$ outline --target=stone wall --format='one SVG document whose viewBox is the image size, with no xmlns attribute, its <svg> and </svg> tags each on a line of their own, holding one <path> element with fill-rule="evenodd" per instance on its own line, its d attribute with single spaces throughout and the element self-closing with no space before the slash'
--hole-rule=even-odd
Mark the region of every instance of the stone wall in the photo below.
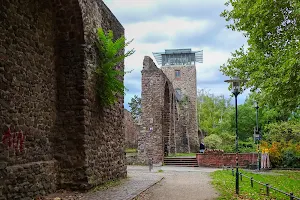
<svg viewBox="0 0 300 200">
<path fill-rule="evenodd" d="M 92 72 L 97 63 L 96 54 L 96 49 L 94 45 L 96 28 L 101 27 L 105 30 L 113 30 L 116 38 L 124 34 L 124 29 L 103 2 L 99 0 L 84 1 L 80 0 L 59 0 L 55 1 L 39 0 L 4 0 L 1 5 L 0 20 L 0 106 L 1 141 L 0 145 L 0 199 L 27 199 L 52 192 L 59 188 L 80 189 L 84 190 L 112 179 L 126 177 L 126 168 L 124 150 L 124 142 L 123 107 L 124 97 L 120 96 L 117 104 L 109 108 L 102 108 L 97 105 L 94 90 L 94 79 Z M 117 69 L 125 70 L 122 63 Z"/>
<path fill-rule="evenodd" d="M 88 184 L 92 186 L 104 183 L 109 180 L 127 177 L 126 164 L 126 160 L 124 151 L 125 139 L 123 119 L 124 117 L 124 96 L 119 96 L 118 101 L 115 105 L 107 108 L 100 108 L 96 99 L 94 87 L 94 78 L 91 72 L 96 66 L 97 61 L 94 43 L 95 39 L 96 27 L 102 27 L 105 31 L 112 30 L 116 39 L 125 34 L 122 26 L 102 1 L 96 0 L 91 0 L 89 1 L 81 1 L 82 12 L 84 25 L 85 39 L 85 65 L 86 67 L 84 81 L 85 88 L 84 97 L 84 107 L 83 111 L 84 115 L 85 139 L 85 152 L 86 156 L 85 160 L 87 168 L 86 171 L 88 179 Z M 124 65 L 122 62 L 121 65 L 115 67 L 119 70 L 124 70 Z M 124 77 L 119 77 L 122 82 Z"/>
<path fill-rule="evenodd" d="M 141 105 L 142 109 L 141 124 L 141 129 L 138 136 L 138 159 L 140 163 L 146 164 L 149 158 L 153 158 L 153 163 L 162 163 L 164 155 L 164 151 L 166 150 L 170 153 L 175 153 L 172 145 L 174 146 L 174 127 L 175 111 L 171 111 L 175 106 L 174 90 L 171 83 L 162 71 L 161 69 L 157 68 L 153 61 L 149 56 L 145 56 L 143 63 L 142 78 L 142 86 Z"/>
<path fill-rule="evenodd" d="M 235 167 L 236 165 L 236 154 L 234 153 L 213 152 L 212 152 L 208 152 L 210 153 L 203 153 L 205 154 L 197 153 L 196 156 L 199 166 L 208 167 L 217 167 L 230 166 Z M 239 165 L 241 167 L 249 167 L 250 164 L 256 164 L 258 154 L 256 153 L 240 153 L 239 155 L 238 153 Z"/>
<path fill-rule="evenodd" d="M 183 97 L 185 95 L 189 98 L 185 109 L 182 105 L 180 114 L 184 115 L 184 119 L 186 119 L 185 128 L 186 135 L 188 136 L 188 140 L 189 146 L 191 151 L 197 152 L 199 148 L 198 130 L 197 119 L 197 92 L 196 81 L 197 83 L 196 74 L 196 65 L 181 66 L 175 65 L 165 66 L 161 68 L 173 85 L 174 89 L 180 89 Z M 177 132 L 176 136 L 177 140 L 181 140 L 183 136 L 182 137 L 182 132 Z M 180 77 L 175 77 L 175 71 L 180 71 Z M 182 149 L 182 151 L 177 152 L 186 152 L 185 147 L 181 147 L 177 150 Z"/>
<path fill-rule="evenodd" d="M 14 0 L 5 0 L 1 2 L 0 23 L 0 117 L 0 159 L 0 199 L 29 199 L 30 196 L 51 192 L 56 189 L 56 184 L 49 184 L 56 179 L 56 174 L 54 169 L 53 150 L 51 147 L 51 138 L 56 136 L 55 126 L 56 120 L 56 89 L 57 85 L 56 81 L 55 50 L 55 26 L 52 19 L 54 18 L 53 7 L 51 1 L 43 1 L 25 0 L 21 2 Z"/>
<path fill-rule="evenodd" d="M 125 109 L 124 112 L 124 123 L 125 141 L 125 147 L 128 148 L 137 148 L 137 139 L 139 128 L 137 124 L 135 123 L 131 114 L 128 110 Z"/>
</svg>

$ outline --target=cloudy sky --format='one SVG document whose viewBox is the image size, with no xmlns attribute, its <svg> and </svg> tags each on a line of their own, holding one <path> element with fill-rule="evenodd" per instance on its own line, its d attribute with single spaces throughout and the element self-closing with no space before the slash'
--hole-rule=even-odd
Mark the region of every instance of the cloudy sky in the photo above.
<svg viewBox="0 0 300 200">
<path fill-rule="evenodd" d="M 154 59 L 152 52 L 161 52 L 166 49 L 177 48 L 192 48 L 192 50 L 204 50 L 204 60 L 203 64 L 197 64 L 197 88 L 202 89 L 204 88 L 217 95 L 222 95 L 229 96 L 228 85 L 223 81 L 228 78 L 223 76 L 219 69 L 220 65 L 226 62 L 234 50 L 242 46 L 246 41 L 242 34 L 226 29 L 226 21 L 218 15 L 225 9 L 224 4 L 226 0 L 103 0 L 125 28 L 125 35 L 128 40 L 135 39 L 128 48 L 133 48 L 136 50 L 135 54 L 125 59 L 125 71 L 134 70 L 125 76 L 125 85 L 129 90 L 125 97 L 125 108 L 128 108 L 128 103 L 134 95 L 141 96 L 141 74 L 143 58 L 147 55 Z M 245 100 L 246 93 L 239 96 L 239 104 Z"/>
</svg>

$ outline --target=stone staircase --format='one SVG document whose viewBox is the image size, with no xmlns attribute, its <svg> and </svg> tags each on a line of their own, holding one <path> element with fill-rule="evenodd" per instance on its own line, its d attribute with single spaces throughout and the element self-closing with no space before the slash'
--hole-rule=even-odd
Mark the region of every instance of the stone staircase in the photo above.
<svg viewBox="0 0 300 200">
<path fill-rule="evenodd" d="M 164 160 L 164 165 L 167 166 L 173 166 L 190 167 L 198 167 L 198 163 L 197 162 L 196 157 L 165 157 Z"/>
</svg>

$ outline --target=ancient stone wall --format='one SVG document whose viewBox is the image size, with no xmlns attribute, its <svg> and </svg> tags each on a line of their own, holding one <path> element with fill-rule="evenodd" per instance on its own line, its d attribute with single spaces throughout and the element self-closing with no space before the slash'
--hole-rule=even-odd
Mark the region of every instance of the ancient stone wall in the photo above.
<svg viewBox="0 0 300 200">
<path fill-rule="evenodd" d="M 196 66 L 192 65 L 184 66 L 173 65 L 169 66 L 164 66 L 161 68 L 173 85 L 173 89 L 180 89 L 183 98 L 185 94 L 189 98 L 185 106 L 181 106 L 182 112 L 178 113 L 186 116 L 182 116 L 186 119 L 185 130 L 187 136 L 188 134 L 188 140 L 189 146 L 191 151 L 197 152 L 199 148 L 198 130 L 197 119 L 197 104 L 196 100 L 197 96 L 197 92 L 196 81 L 197 83 L 196 74 Z M 176 136 L 177 140 L 182 140 L 182 132 L 177 132 Z M 175 77 L 175 71 L 180 71 L 180 77 Z M 181 149 L 185 152 L 184 147 L 178 149 Z"/>
<path fill-rule="evenodd" d="M 124 151 L 125 139 L 123 119 L 124 117 L 124 97 L 120 95 L 117 103 L 113 106 L 106 108 L 100 108 L 96 99 L 94 87 L 95 80 L 91 72 L 96 66 L 97 62 L 95 48 L 94 44 L 96 32 L 95 33 L 97 27 L 102 27 L 105 31 L 112 30 L 116 39 L 125 34 L 124 33 L 124 29 L 115 17 L 102 1 L 96 0 L 91 0 L 89 1 L 80 1 L 81 5 L 84 25 L 85 39 L 85 65 L 86 67 L 84 81 L 85 88 L 84 97 L 84 117 L 85 137 L 86 171 L 89 185 L 91 186 L 101 184 L 109 180 L 123 178 L 127 176 L 126 165 L 126 160 Z M 119 70 L 124 70 L 124 65 L 122 62 L 120 65 L 115 67 Z M 119 79 L 123 81 L 123 76 Z"/>
<path fill-rule="evenodd" d="M 131 114 L 128 110 L 125 109 L 124 112 L 124 123 L 125 141 L 125 147 L 128 148 L 137 148 L 137 138 L 139 130 L 139 128 L 137 124 L 135 123 Z"/>
<path fill-rule="evenodd" d="M 30 196 L 51 192 L 56 190 L 56 184 L 50 184 L 52 181 L 56 183 L 56 173 L 54 169 L 55 163 L 52 152 L 51 143 L 51 138 L 56 136 L 55 126 L 56 120 L 56 87 L 55 44 L 55 26 L 53 22 L 54 15 L 51 1 L 41 1 L 25 0 L 21 2 L 14 0 L 11 1 L 5 0 L 1 2 L 0 15 L 0 109 L 0 140 L 0 189 L 0 199 L 25 199 Z"/>
<path fill-rule="evenodd" d="M 141 130 L 138 137 L 138 158 L 139 162 L 147 164 L 149 158 L 152 158 L 154 163 L 162 163 L 165 152 L 170 153 L 175 153 L 173 151 L 172 144 L 174 147 L 174 129 L 175 111 L 171 111 L 174 107 L 175 102 L 173 85 L 164 74 L 161 69 L 157 68 L 153 61 L 149 56 L 145 56 L 143 63 L 142 78 L 142 97 L 141 104 L 142 109 L 141 126 Z"/>
<path fill-rule="evenodd" d="M 39 0 L 4 0 L 1 5 L 0 22 L 0 114 L 1 133 L 0 152 L 0 199 L 31 199 L 36 196 L 52 192 L 59 188 L 86 189 L 109 180 L 126 176 L 126 170 L 124 150 L 123 103 L 124 99 L 121 95 L 116 105 L 105 109 L 98 106 L 95 97 L 92 71 L 96 65 L 96 49 L 94 45 L 96 28 L 101 27 L 105 30 L 113 30 L 117 38 L 124 34 L 124 29 L 103 2 L 99 0 L 84 1 L 80 0 L 59 0 L 55 1 Z M 123 70 L 125 65 L 121 64 L 118 69 Z"/>
</svg>

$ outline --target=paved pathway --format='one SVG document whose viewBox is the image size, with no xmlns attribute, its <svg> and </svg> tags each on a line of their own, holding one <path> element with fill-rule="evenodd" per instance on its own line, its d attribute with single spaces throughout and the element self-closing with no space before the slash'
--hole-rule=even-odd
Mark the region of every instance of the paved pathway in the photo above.
<svg viewBox="0 0 300 200">
<path fill-rule="evenodd" d="M 205 168 L 171 167 L 167 167 L 162 167 L 163 172 L 162 173 L 165 178 L 160 182 L 155 185 L 135 198 L 135 200 L 170 200 L 168 199 L 177 200 L 208 200 L 217 199 L 218 195 L 217 191 L 211 186 L 210 181 L 209 173 L 217 169 Z"/>
<path fill-rule="evenodd" d="M 171 167 L 164 166 L 160 167 L 154 167 L 153 171 L 149 172 L 146 166 L 127 166 L 128 178 L 122 181 L 120 185 L 108 189 L 95 192 L 84 193 L 72 192 L 65 192 L 52 194 L 46 197 L 47 200 L 52 200 L 58 197 L 64 200 L 129 200 L 135 198 L 135 199 L 148 200 L 170 199 L 174 200 L 183 198 L 187 200 L 191 199 L 195 199 L 199 200 L 204 199 L 212 199 L 217 196 L 216 192 L 209 184 L 209 172 L 216 170 L 211 168 Z M 161 169 L 164 172 L 157 172 Z"/>
<path fill-rule="evenodd" d="M 135 197 L 142 192 L 161 180 L 163 177 L 161 173 L 156 173 L 159 168 L 155 167 L 155 169 L 151 172 L 148 171 L 148 167 L 142 166 L 128 166 L 127 173 L 128 171 L 128 178 L 121 181 L 121 184 L 111 188 L 94 192 L 83 193 L 75 192 L 68 192 L 66 191 L 59 193 L 52 194 L 46 197 L 47 200 L 59 199 L 64 200 L 127 200 L 131 199 Z"/>
</svg>

